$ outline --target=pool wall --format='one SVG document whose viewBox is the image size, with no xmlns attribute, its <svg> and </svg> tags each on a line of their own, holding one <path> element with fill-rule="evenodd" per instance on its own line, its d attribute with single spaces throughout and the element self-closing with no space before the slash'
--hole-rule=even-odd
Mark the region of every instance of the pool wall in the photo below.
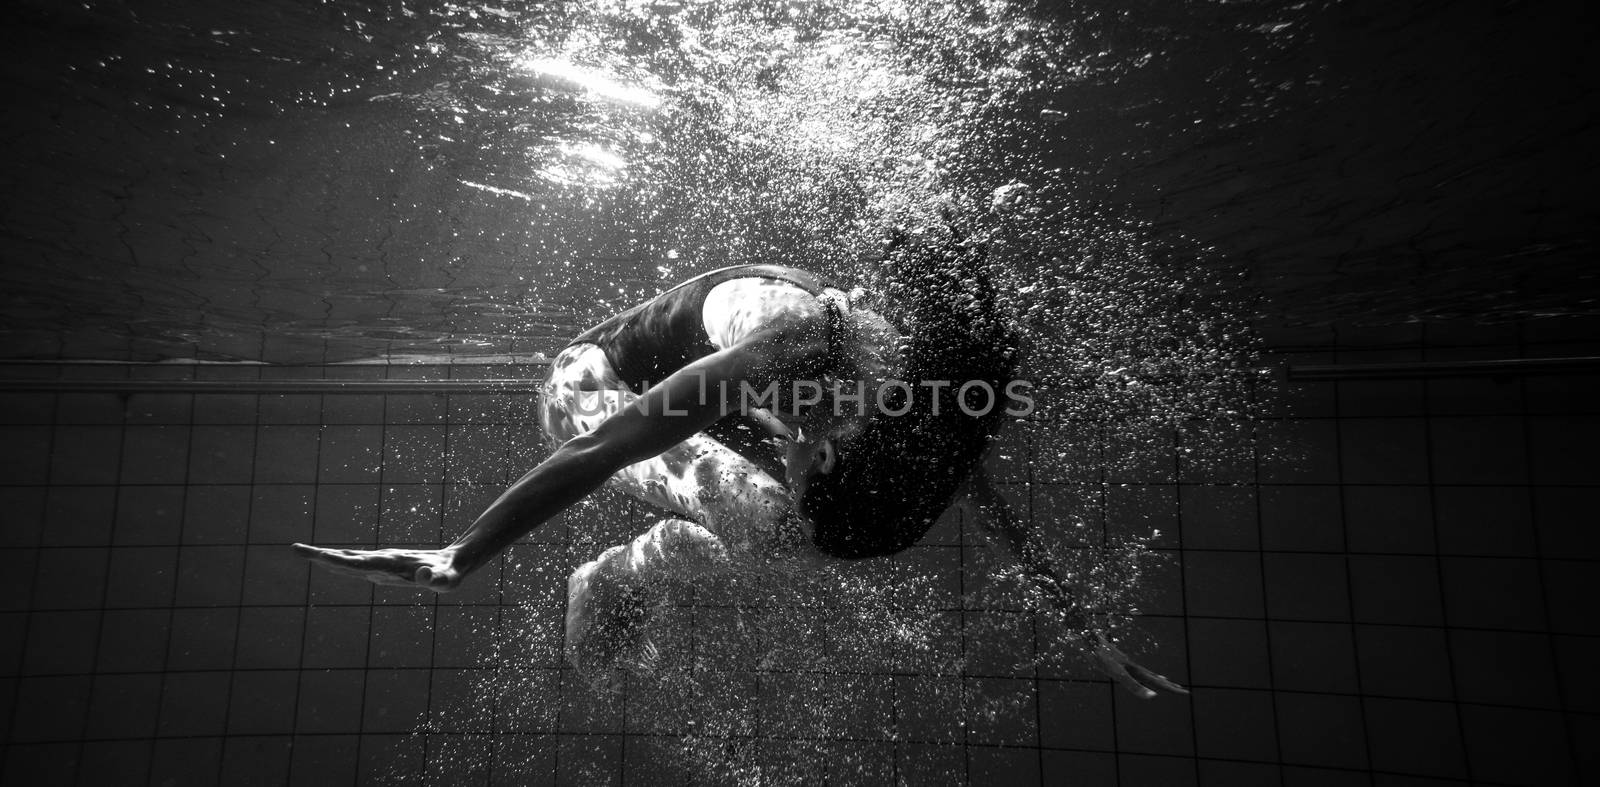
<svg viewBox="0 0 1600 787">
<path fill-rule="evenodd" d="M 982 547 L 957 515 L 948 517 L 905 559 L 946 578 L 944 620 L 961 633 L 962 667 L 836 675 L 774 665 L 741 678 L 755 717 L 746 734 L 762 744 L 836 753 L 829 784 L 1343 785 L 1574 784 L 1600 778 L 1592 751 L 1600 704 L 1592 674 L 1600 643 L 1585 577 L 1600 557 L 1592 505 L 1600 474 L 1600 381 L 1593 373 L 1560 375 L 1281 383 L 1253 436 L 1252 458 L 1196 469 L 1170 444 L 1114 471 L 1046 478 L 1021 454 L 1057 446 L 1010 444 L 1000 472 L 1014 496 L 1042 516 L 1058 505 L 1098 510 L 1110 528 L 1162 531 L 1154 546 L 1171 557 L 1150 575 L 1137 655 L 1194 692 L 1142 703 L 1085 669 L 1016 668 L 1036 644 L 1017 611 L 973 607 Z M 259 390 L 304 381 L 536 378 L 538 365 L 223 366 L 30 364 L 1 366 L 0 583 L 0 712 L 6 735 L 2 780 L 9 784 L 369 784 L 416 778 L 442 784 L 697 784 L 706 774 L 684 765 L 677 729 L 637 691 L 615 702 L 595 699 L 561 659 L 565 572 L 651 517 L 615 499 L 550 524 L 454 596 L 431 597 L 308 570 L 288 542 L 438 545 L 542 454 L 527 395 L 487 393 L 53 393 L 18 390 L 17 381 L 215 381 Z M 1265 364 L 1283 366 L 1596 356 L 1595 323 L 1573 317 L 1502 325 L 1270 330 Z M 810 741 L 785 724 L 807 710 L 783 705 L 785 681 L 822 681 L 854 695 L 839 740 Z M 802 632 L 767 631 L 799 650 L 826 646 Z M 518 691 L 484 696 L 481 686 L 498 669 Z M 715 647 L 720 634 L 705 628 L 698 647 Z M 714 614 L 685 624 L 712 627 Z"/>
</svg>

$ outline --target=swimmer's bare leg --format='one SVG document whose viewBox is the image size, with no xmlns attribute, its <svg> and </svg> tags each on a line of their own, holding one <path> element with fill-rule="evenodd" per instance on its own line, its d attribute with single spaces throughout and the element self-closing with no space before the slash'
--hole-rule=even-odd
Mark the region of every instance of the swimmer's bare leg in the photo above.
<svg viewBox="0 0 1600 787">
<path fill-rule="evenodd" d="M 992 484 L 981 467 L 968 480 L 967 502 L 976 509 L 977 518 L 991 546 L 1008 559 L 1019 564 L 1030 578 L 1064 608 L 1072 607 L 1073 588 L 1058 576 L 1034 542 L 1029 528 L 1019 520 Z M 1083 636 L 1083 647 L 1103 672 L 1131 693 L 1143 699 L 1155 698 L 1159 690 L 1179 694 L 1190 693 L 1183 686 L 1136 663 L 1124 653 L 1085 615 L 1075 625 Z"/>
</svg>

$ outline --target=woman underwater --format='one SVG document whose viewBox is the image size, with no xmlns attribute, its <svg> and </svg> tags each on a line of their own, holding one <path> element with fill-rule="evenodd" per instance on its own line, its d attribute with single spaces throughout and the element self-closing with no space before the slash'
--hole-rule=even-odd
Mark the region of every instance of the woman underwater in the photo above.
<svg viewBox="0 0 1600 787">
<path fill-rule="evenodd" d="M 756 562 L 788 561 L 793 564 L 891 555 L 913 545 L 960 496 L 978 510 L 991 543 L 1051 594 L 1069 595 L 979 468 L 1009 404 L 1014 404 L 1018 338 L 1001 313 L 978 246 L 957 241 L 908 242 L 902 236 L 889 250 L 898 274 L 879 298 L 843 290 L 804 270 L 776 265 L 736 265 L 693 278 L 582 333 L 553 359 L 541 396 L 542 426 L 557 449 L 503 493 L 456 541 L 440 549 L 334 549 L 295 544 L 297 552 L 333 570 L 380 582 L 448 591 L 524 535 L 605 484 L 679 516 L 660 521 L 629 544 L 612 547 L 570 575 L 566 622 L 567 654 L 579 671 L 616 684 L 619 666 L 639 656 L 644 618 L 665 598 L 667 584 Z M 1107 674 L 1143 698 L 1182 687 L 1134 663 L 1085 618 L 1078 628 L 1087 649 Z"/>
</svg>

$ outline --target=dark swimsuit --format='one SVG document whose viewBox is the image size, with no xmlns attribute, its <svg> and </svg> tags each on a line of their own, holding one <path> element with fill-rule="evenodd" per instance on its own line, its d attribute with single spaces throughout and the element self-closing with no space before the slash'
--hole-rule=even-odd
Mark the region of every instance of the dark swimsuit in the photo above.
<svg viewBox="0 0 1600 787">
<path fill-rule="evenodd" d="M 717 352 L 704 327 L 703 307 L 710 291 L 721 283 L 744 278 L 770 279 L 791 284 L 814 296 L 821 296 L 825 289 L 839 287 L 816 275 L 796 268 L 776 265 L 739 265 L 712 271 L 677 285 L 649 301 L 629 309 L 591 328 L 572 340 L 569 344 L 594 344 L 601 348 L 619 377 L 638 394 L 697 359 Z M 829 304 L 829 354 L 837 356 L 834 325 L 838 318 L 837 310 Z M 838 358 L 829 358 L 830 365 Z"/>
</svg>

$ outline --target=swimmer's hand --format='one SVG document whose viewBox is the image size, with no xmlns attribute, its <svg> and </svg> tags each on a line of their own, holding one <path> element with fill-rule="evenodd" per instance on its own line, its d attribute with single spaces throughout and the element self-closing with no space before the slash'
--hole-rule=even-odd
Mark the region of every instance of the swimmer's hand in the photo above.
<svg viewBox="0 0 1600 787">
<path fill-rule="evenodd" d="M 1099 667 L 1109 676 L 1140 699 L 1152 699 L 1159 693 L 1151 687 L 1178 694 L 1190 694 L 1186 688 L 1135 663 L 1102 634 L 1096 633 L 1092 653 Z"/>
<path fill-rule="evenodd" d="M 464 578 L 464 573 L 454 565 L 455 550 L 450 548 L 427 550 L 393 548 L 372 550 L 339 549 L 318 547 L 295 542 L 292 547 L 297 554 L 338 573 L 365 579 L 376 584 L 420 587 L 438 592 L 454 590 Z"/>
</svg>

